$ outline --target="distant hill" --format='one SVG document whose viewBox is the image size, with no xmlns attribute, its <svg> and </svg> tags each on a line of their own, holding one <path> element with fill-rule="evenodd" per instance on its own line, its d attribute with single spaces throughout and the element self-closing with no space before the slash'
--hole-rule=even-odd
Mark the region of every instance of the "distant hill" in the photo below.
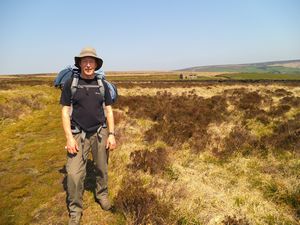
<svg viewBox="0 0 300 225">
<path fill-rule="evenodd" d="M 178 70 L 176 71 L 181 71 L 202 72 L 229 72 L 250 73 L 266 73 L 283 74 L 287 74 L 300 73 L 300 60 L 288 60 L 284 61 L 280 61 L 262 62 L 258 63 L 240 64 L 217 65 L 205 66 L 201 66 L 186 68 Z"/>
</svg>

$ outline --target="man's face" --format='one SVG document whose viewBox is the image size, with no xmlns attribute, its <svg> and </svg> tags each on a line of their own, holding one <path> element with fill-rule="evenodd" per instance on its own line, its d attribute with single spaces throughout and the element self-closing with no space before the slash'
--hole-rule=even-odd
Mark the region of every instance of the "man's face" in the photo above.
<svg viewBox="0 0 300 225">
<path fill-rule="evenodd" d="M 89 76 L 93 76 L 95 71 L 96 66 L 97 68 L 96 60 L 92 57 L 85 57 L 80 60 L 80 65 L 82 74 L 89 77 Z"/>
</svg>

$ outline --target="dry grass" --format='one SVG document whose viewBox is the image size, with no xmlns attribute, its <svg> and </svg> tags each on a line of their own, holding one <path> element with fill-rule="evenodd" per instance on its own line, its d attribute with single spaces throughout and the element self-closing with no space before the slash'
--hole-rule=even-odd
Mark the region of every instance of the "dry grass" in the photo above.
<svg viewBox="0 0 300 225">
<path fill-rule="evenodd" d="M 132 88 L 123 87 L 121 86 L 118 90 L 120 95 L 125 96 L 142 96 L 146 95 L 155 96 L 157 92 L 166 91 L 171 93 L 174 95 L 181 95 L 185 92 L 189 92 L 193 91 L 197 96 L 201 96 L 205 98 L 209 98 L 213 96 L 222 94 L 222 93 L 227 91 L 246 88 L 249 91 L 255 92 L 254 91 L 266 93 L 271 93 L 275 90 L 284 88 L 285 87 L 279 84 L 277 85 L 272 84 L 266 85 L 262 85 L 258 84 L 254 85 L 243 85 L 239 84 L 231 85 L 225 85 L 219 84 L 221 85 L 209 84 L 207 85 L 199 84 L 196 86 L 191 85 L 187 85 L 182 87 L 177 87 L 169 84 L 160 88 L 154 86 L 160 86 L 156 84 L 149 88 L 141 86 L 136 86 Z M 292 86 L 286 87 L 288 91 L 292 93 L 296 96 L 300 96 L 300 88 L 297 86 Z M 284 96 L 288 98 L 288 95 Z M 276 98 L 277 96 L 272 97 Z"/>
<path fill-rule="evenodd" d="M 192 74 L 200 76 L 211 77 L 224 74 L 232 74 L 232 72 L 200 72 L 188 71 L 190 72 L 184 71 L 122 71 L 109 71 L 105 74 L 109 77 L 110 76 L 121 76 L 119 77 L 125 76 L 123 77 L 130 76 L 141 76 L 139 77 L 148 76 L 159 76 L 163 75 L 166 76 L 170 76 L 175 75 L 179 77 L 180 74 L 187 75 Z"/>
</svg>

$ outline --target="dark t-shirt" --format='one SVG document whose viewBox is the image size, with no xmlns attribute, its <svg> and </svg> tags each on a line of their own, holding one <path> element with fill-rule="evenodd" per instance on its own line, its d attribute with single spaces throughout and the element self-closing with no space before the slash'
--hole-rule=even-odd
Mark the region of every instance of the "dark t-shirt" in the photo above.
<svg viewBox="0 0 300 225">
<path fill-rule="evenodd" d="M 100 93 L 100 92 L 96 78 L 92 79 L 86 79 L 80 78 L 78 84 L 79 86 L 86 85 L 95 85 L 95 87 L 89 87 L 77 88 L 77 89 L 73 97 L 73 108 L 71 118 L 71 125 L 79 127 L 87 132 L 93 132 L 97 130 L 99 126 L 103 125 L 106 121 L 103 108 L 103 98 Z M 71 89 L 72 79 L 69 79 L 65 84 L 61 94 L 60 104 L 64 106 L 71 106 Z M 112 104 L 112 100 L 107 84 L 103 81 L 105 92 L 104 99 L 106 107 L 107 106 Z"/>
</svg>

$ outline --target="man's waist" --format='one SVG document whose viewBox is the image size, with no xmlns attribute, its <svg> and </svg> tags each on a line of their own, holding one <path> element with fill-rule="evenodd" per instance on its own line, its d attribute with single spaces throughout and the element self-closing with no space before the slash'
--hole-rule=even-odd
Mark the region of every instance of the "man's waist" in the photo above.
<svg viewBox="0 0 300 225">
<path fill-rule="evenodd" d="M 100 127 L 103 128 L 107 128 L 107 127 L 106 123 L 102 123 L 95 126 L 94 126 L 87 128 L 84 127 L 74 123 L 71 123 L 71 130 L 73 134 L 81 133 L 83 131 L 86 133 L 96 133 L 97 131 Z"/>
</svg>

